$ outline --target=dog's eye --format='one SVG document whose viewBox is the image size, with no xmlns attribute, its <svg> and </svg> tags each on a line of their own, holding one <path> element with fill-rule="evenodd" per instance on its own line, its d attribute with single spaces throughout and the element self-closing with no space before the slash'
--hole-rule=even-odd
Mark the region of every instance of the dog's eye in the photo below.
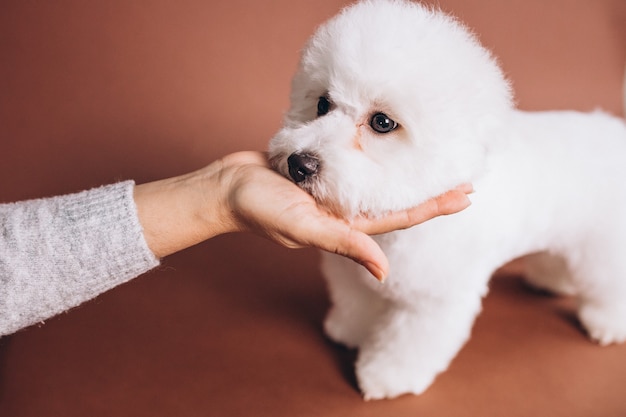
<svg viewBox="0 0 626 417">
<path fill-rule="evenodd" d="M 318 117 L 326 114 L 330 111 L 331 105 L 331 104 L 327 97 L 323 96 L 321 98 L 320 96 L 317 105 L 317 115 Z"/>
<path fill-rule="evenodd" d="M 373 130 L 379 133 L 387 133 L 395 129 L 398 125 L 396 122 L 383 113 L 377 113 L 372 116 L 370 121 L 370 125 Z"/>
</svg>

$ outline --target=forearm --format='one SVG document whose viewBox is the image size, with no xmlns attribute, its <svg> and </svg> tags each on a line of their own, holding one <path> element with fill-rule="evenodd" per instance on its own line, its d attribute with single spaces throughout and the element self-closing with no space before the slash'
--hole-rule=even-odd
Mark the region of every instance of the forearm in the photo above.
<svg viewBox="0 0 626 417">
<path fill-rule="evenodd" d="M 67 196 L 4 205 L 0 205 L 0 229 L 2 233 L 0 240 L 0 335 L 10 333 L 18 329 L 45 319 L 73 307 L 158 265 L 158 261 L 146 245 L 137 217 L 135 205 L 132 197 L 133 183 L 127 182 Z"/>
</svg>

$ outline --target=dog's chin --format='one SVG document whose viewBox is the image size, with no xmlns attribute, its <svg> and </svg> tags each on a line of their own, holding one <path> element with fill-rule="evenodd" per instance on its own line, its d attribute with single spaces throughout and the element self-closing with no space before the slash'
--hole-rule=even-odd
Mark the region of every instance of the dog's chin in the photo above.
<svg viewBox="0 0 626 417">
<path fill-rule="evenodd" d="M 336 217 L 348 220 L 348 221 L 360 215 L 372 217 L 374 213 L 367 213 L 346 202 L 340 202 L 336 195 L 336 191 L 327 185 L 319 175 L 315 175 L 295 184 L 314 198 L 318 206 Z M 286 156 L 280 153 L 274 154 L 270 153 L 268 161 L 272 168 L 287 179 L 294 182 L 290 176 L 286 160 Z"/>
<path fill-rule="evenodd" d="M 354 211 L 343 205 L 336 199 L 332 197 L 328 190 L 319 179 L 313 177 L 297 184 L 302 189 L 312 196 L 320 207 L 324 209 L 336 217 L 350 220 L 360 214 L 365 214 L 363 213 L 354 213 Z"/>
</svg>

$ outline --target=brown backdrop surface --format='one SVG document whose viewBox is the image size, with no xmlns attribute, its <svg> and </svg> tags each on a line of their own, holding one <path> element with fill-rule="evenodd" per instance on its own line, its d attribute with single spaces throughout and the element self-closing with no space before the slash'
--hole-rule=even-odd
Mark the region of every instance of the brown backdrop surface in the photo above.
<svg viewBox="0 0 626 417">
<path fill-rule="evenodd" d="M 351 353 L 325 340 L 320 328 L 327 302 L 314 250 L 289 251 L 249 235 L 223 236 L 166 259 L 161 267 L 68 313 L 0 340 L 0 416 L 436 416 L 626 416 L 626 346 L 598 347 L 586 340 L 574 317 L 571 302 L 526 291 L 513 267 L 498 275 L 470 340 L 450 367 L 423 396 L 364 403 L 355 388 Z M 339 0 L 299 1 L 99 1 L 66 0 L 43 2 L 4 0 L 0 4 L 0 202 L 69 192 L 130 177 L 140 182 L 186 172 L 206 164 L 225 153 L 243 149 L 264 149 L 287 107 L 288 88 L 301 45 L 317 25 L 347 3 Z M 621 85 L 626 53 L 626 3 L 621 0 L 441 0 L 437 3 L 463 18 L 497 54 L 515 87 L 520 108 L 535 110 L 572 108 L 588 111 L 599 107 L 620 115 L 622 111 Z"/>
</svg>

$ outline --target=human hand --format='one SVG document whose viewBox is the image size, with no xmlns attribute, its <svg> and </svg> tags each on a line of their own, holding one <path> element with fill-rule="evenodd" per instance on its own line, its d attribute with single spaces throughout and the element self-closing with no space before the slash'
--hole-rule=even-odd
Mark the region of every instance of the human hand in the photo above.
<svg viewBox="0 0 626 417">
<path fill-rule="evenodd" d="M 470 203 L 465 193 L 471 192 L 471 186 L 464 186 L 410 209 L 391 213 L 387 216 L 375 219 L 360 217 L 350 222 L 337 218 L 318 206 L 312 196 L 270 168 L 265 154 L 258 152 L 238 152 L 227 156 L 198 171 L 178 177 L 135 186 L 135 199 L 147 243 L 157 257 L 162 257 L 223 233 L 248 231 L 265 237 L 284 246 L 292 248 L 313 247 L 345 256 L 363 265 L 379 280 L 383 280 L 389 269 L 388 260 L 380 248 L 370 236 L 410 227 L 440 215 L 451 214 L 466 208 Z"/>
<path fill-rule="evenodd" d="M 240 171 L 234 176 L 228 199 L 237 229 L 250 231 L 292 248 L 315 247 L 348 257 L 363 265 L 378 279 L 382 281 L 388 273 L 389 265 L 386 257 L 378 245 L 369 235 L 380 234 L 411 227 L 437 216 L 455 213 L 469 206 L 470 202 L 466 194 L 472 192 L 472 185 L 464 185 L 411 209 L 394 212 L 383 217 L 374 219 L 363 217 L 359 217 L 350 222 L 338 218 L 318 206 L 313 197 L 285 178 L 271 170 L 264 154 L 250 152 L 228 155 L 237 161 Z"/>
</svg>

